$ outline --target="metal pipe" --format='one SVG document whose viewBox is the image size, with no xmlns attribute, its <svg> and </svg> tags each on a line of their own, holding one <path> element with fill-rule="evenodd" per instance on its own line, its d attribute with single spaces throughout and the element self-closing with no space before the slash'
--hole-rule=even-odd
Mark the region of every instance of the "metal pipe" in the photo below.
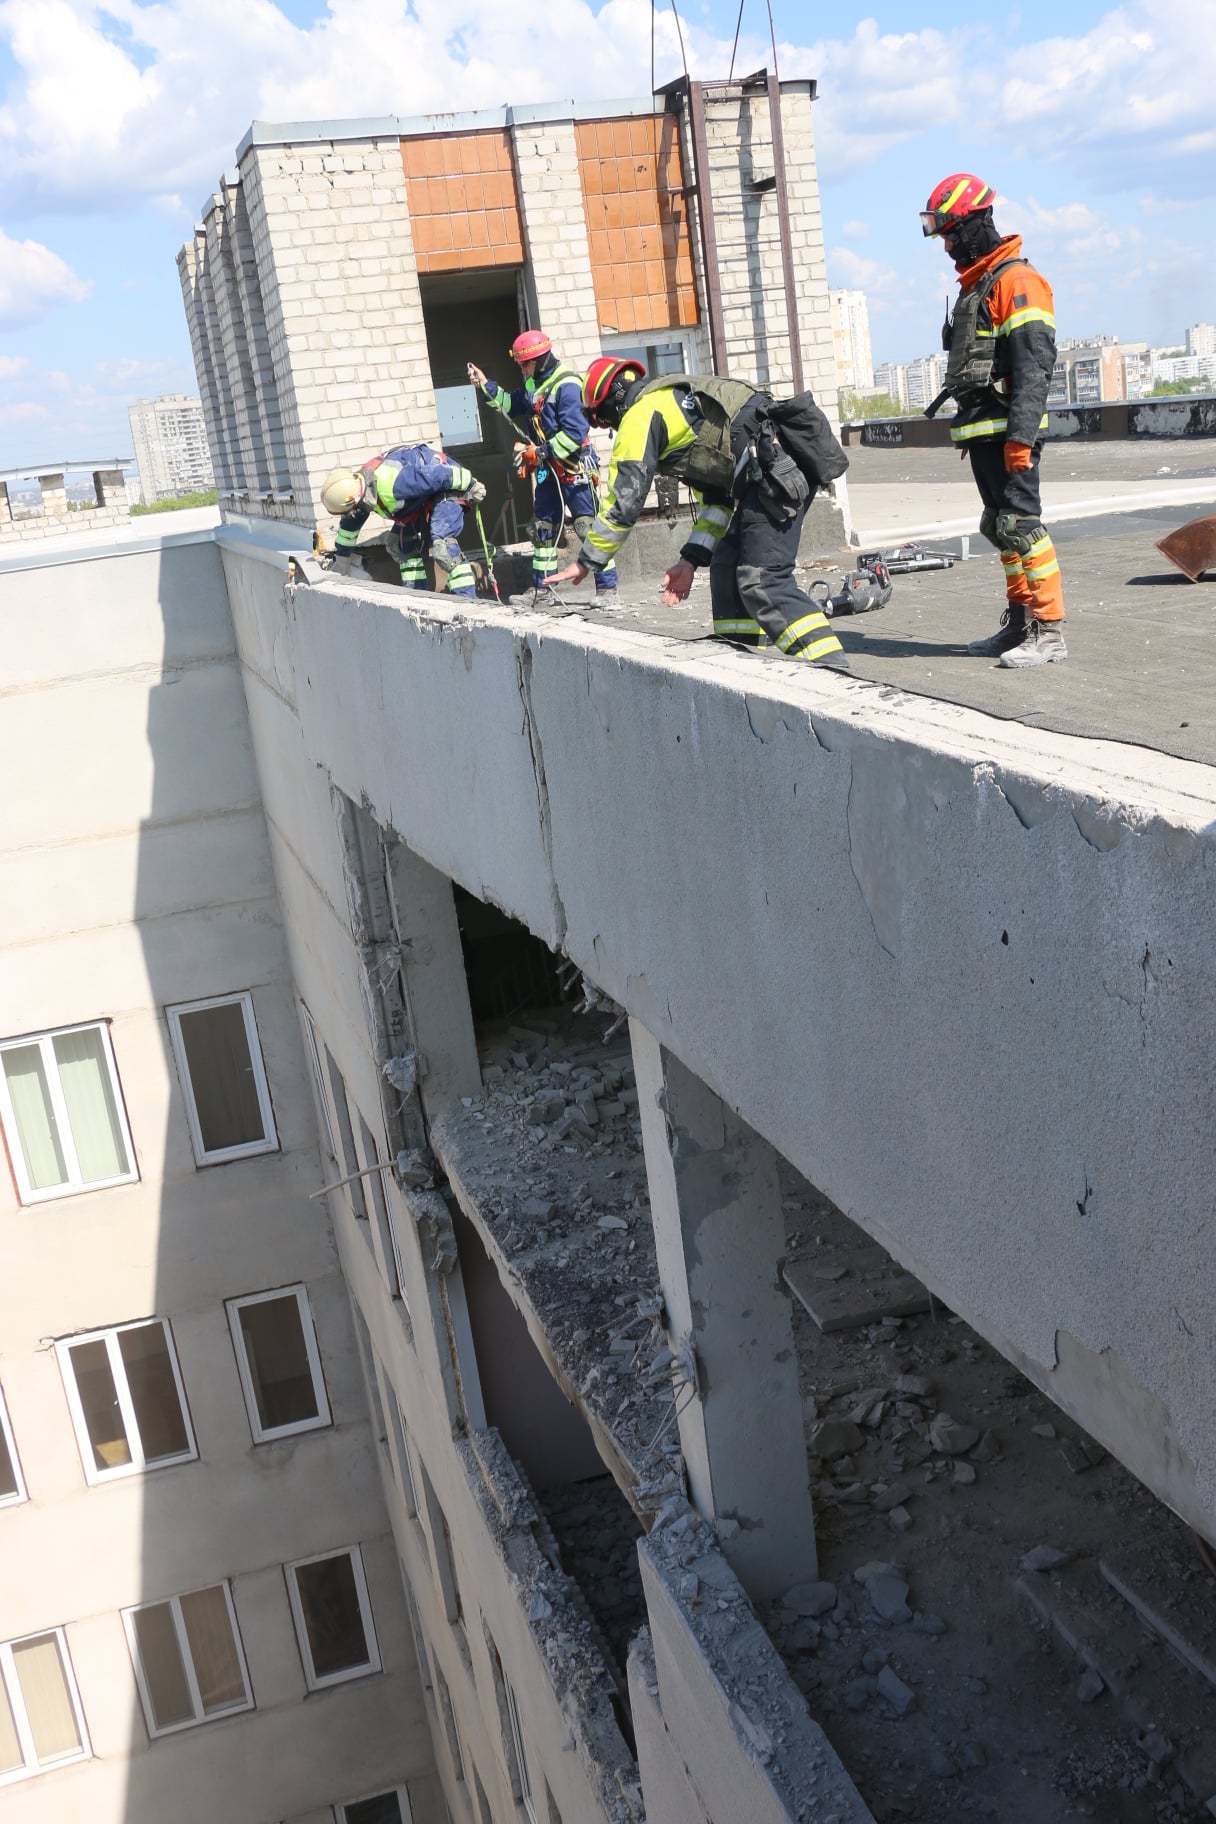
<svg viewBox="0 0 1216 1824">
<path fill-rule="evenodd" d="M 797 312 L 797 301 L 786 177 L 779 80 L 775 71 L 766 76 L 772 132 L 777 202 L 790 347 L 793 390 L 797 394 L 805 390 L 800 336 Z"/>
<path fill-rule="evenodd" d="M 718 374 L 724 374 L 726 366 L 726 338 L 719 279 L 717 241 L 714 221 L 704 103 L 704 85 L 691 80 L 687 86 L 693 152 L 694 176 L 697 187 L 697 209 L 702 251 L 713 366 Z"/>
</svg>

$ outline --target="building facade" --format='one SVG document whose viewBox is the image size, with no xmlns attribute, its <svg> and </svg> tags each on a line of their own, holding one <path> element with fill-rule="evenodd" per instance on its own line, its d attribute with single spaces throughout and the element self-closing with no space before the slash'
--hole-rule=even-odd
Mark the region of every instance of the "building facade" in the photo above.
<svg viewBox="0 0 1216 1824">
<path fill-rule="evenodd" d="M 1216 326 L 1208 323 L 1199 323 L 1188 327 L 1185 338 L 1185 353 L 1189 356 L 1210 357 L 1216 355 Z"/>
<path fill-rule="evenodd" d="M 833 339 L 836 367 L 836 382 L 839 390 L 868 390 L 874 386 L 874 371 L 867 300 L 864 291 L 856 289 L 834 289 L 830 293 Z"/>
<path fill-rule="evenodd" d="M 145 504 L 213 488 L 215 482 L 200 398 L 172 393 L 152 400 L 138 399 L 128 410 L 133 439 L 142 498 Z"/>
<path fill-rule="evenodd" d="M 1090 342 L 1067 341 L 1059 345 L 1056 364 L 1047 397 L 1048 406 L 1081 405 L 1120 400 L 1127 397 L 1125 367 L 1122 351 L 1116 337 L 1102 337 Z"/>
<path fill-rule="evenodd" d="M 0 1190 L 6 1268 L 0 1287 L 0 1797 L 7 1824 L 63 1824 L 67 1820 L 360 1824 L 363 1800 L 401 1792 L 401 1817 L 441 1824 L 442 1810 L 402 1583 L 386 1509 L 347 1285 L 319 1185 L 341 1174 L 317 1147 L 314 1038 L 293 990 L 222 570 L 215 547 L 178 531 L 131 555 L 73 535 L 0 552 L 0 588 L 10 696 L 1 740 L 8 765 L 30 762 L 0 821 L 7 888 L 0 953 L 0 1119 L 8 1165 Z"/>
</svg>

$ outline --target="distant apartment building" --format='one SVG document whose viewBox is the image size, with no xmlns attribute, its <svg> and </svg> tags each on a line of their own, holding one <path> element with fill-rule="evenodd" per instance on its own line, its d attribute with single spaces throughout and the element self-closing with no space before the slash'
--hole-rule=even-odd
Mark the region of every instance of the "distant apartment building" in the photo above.
<svg viewBox="0 0 1216 1824">
<path fill-rule="evenodd" d="M 1205 323 L 1198 323 L 1187 328 L 1185 340 L 1185 351 L 1187 356 L 1203 357 L 1216 355 L 1216 325 Z"/>
<path fill-rule="evenodd" d="M 908 408 L 908 381 L 907 368 L 904 364 L 890 363 L 882 363 L 874 369 L 874 387 L 885 393 L 900 406 L 901 410 Z"/>
<path fill-rule="evenodd" d="M 1134 400 L 1147 396 L 1151 391 L 1153 382 L 1152 373 L 1152 352 L 1144 341 L 1120 344 L 1124 383 L 1124 395 L 1127 400 Z"/>
<path fill-rule="evenodd" d="M 944 384 L 948 357 L 943 353 L 919 358 L 906 365 L 905 395 L 909 409 L 922 411 L 931 404 L 941 391 Z"/>
<path fill-rule="evenodd" d="M 1216 380 L 1216 354 L 1200 355 L 1154 355 L 1150 350 L 1152 381 Z"/>
<path fill-rule="evenodd" d="M 836 369 L 837 387 L 842 390 L 865 391 L 874 386 L 874 371 L 867 299 L 863 291 L 855 289 L 836 289 L 829 292 Z"/>
<path fill-rule="evenodd" d="M 153 399 L 139 399 L 128 409 L 143 502 L 148 503 L 214 487 L 214 476 L 208 447 L 201 400 L 178 392 Z"/>
<path fill-rule="evenodd" d="M 1048 406 L 1084 405 L 1124 399 L 1127 395 L 1121 349 L 1116 337 L 1102 336 L 1088 341 L 1070 339 L 1059 344 L 1056 363 L 1047 398 Z"/>
</svg>

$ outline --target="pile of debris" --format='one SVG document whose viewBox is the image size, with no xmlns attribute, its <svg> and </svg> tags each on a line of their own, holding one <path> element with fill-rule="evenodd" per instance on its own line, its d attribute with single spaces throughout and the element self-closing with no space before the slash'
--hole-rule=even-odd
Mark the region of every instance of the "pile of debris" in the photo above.
<svg viewBox="0 0 1216 1824">
<path fill-rule="evenodd" d="M 852 1325 L 821 1329 L 798 1298 L 794 1310 L 817 1525 L 817 1575 L 787 1591 L 763 1616 L 771 1636 L 879 1821 L 964 1816 L 1027 1824 L 1083 1817 L 1134 1824 L 1175 1824 L 1216 1815 L 1216 1589 L 1182 1524 L 966 1325 L 921 1294 L 920 1314 L 876 1316 L 865 1288 L 884 1282 L 896 1297 L 918 1284 L 891 1262 L 876 1279 L 874 1244 L 793 1174 L 787 1182 L 788 1281 L 854 1292 Z M 1186 1665 L 1164 1631 L 1169 1615 L 1189 1639 L 1207 1627 Z M 837 1295 L 828 1322 L 841 1323 L 846 1301 Z"/>
<path fill-rule="evenodd" d="M 666 1350 L 632 1058 L 613 1010 L 580 1014 L 560 1005 L 483 1027 L 478 1033 L 484 1093 L 435 1123 L 431 1139 L 462 1206 L 478 1227 L 515 1303 L 534 1309 L 566 1389 L 612 1438 L 635 1510 L 647 1519 L 683 1482 L 676 1430 L 670 1351 Z"/>
</svg>

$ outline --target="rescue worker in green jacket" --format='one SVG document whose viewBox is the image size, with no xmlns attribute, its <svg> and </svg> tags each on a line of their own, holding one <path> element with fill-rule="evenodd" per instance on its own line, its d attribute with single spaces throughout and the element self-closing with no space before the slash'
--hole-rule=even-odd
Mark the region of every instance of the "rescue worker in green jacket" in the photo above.
<svg viewBox="0 0 1216 1824">
<path fill-rule="evenodd" d="M 577 561 L 551 579 L 555 585 L 576 582 L 612 563 L 640 515 L 656 473 L 674 476 L 689 484 L 698 506 L 692 530 L 663 579 L 662 601 L 671 606 L 687 599 L 697 569 L 709 564 L 714 636 L 752 648 L 770 642 L 783 655 L 848 671 L 848 661 L 828 619 L 793 580 L 799 538 L 813 489 L 763 417 L 769 396 L 746 384 L 715 376 L 668 376 L 647 383 L 645 369 L 636 361 L 602 356 L 589 366 L 582 397 L 591 422 L 616 429 L 611 458 L 597 516 L 586 535 Z"/>
</svg>

